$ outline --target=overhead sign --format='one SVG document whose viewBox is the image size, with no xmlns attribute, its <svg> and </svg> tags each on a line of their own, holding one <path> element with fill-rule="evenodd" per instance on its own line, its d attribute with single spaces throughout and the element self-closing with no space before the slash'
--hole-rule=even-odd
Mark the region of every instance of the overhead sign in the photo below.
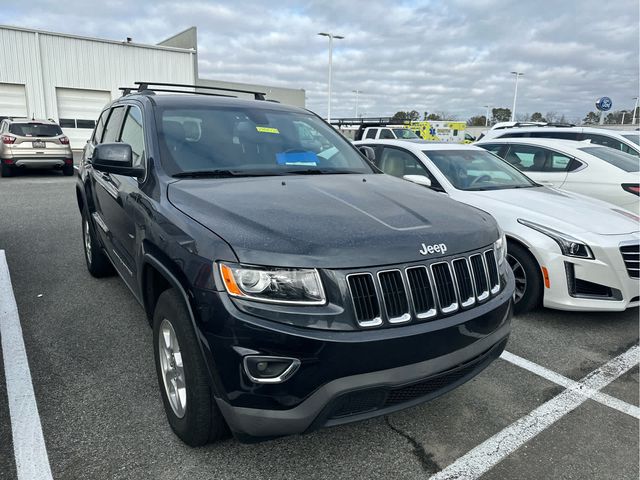
<svg viewBox="0 0 640 480">
<path fill-rule="evenodd" d="M 608 97 L 605 96 L 598 99 L 595 105 L 598 110 L 601 111 L 609 111 L 612 107 L 612 100 Z"/>
</svg>

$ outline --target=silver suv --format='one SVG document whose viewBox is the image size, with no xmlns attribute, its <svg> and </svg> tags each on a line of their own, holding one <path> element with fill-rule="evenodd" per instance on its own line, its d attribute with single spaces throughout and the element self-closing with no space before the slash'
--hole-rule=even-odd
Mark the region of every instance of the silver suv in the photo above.
<svg viewBox="0 0 640 480">
<path fill-rule="evenodd" d="M 63 133 L 59 125 L 51 120 L 23 119 L 15 119 L 5 118 L 0 124 L 0 158 L 1 168 L 0 173 L 2 177 L 12 176 L 17 168 L 55 168 L 62 169 L 63 175 L 73 176 L 73 156 L 68 139 Z"/>
</svg>

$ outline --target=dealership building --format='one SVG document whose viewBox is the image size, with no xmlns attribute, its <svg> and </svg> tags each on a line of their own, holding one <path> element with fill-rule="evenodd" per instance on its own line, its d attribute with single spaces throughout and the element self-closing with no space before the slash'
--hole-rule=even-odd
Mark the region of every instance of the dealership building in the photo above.
<svg viewBox="0 0 640 480">
<path fill-rule="evenodd" d="M 120 87 L 133 86 L 135 81 L 162 82 L 259 91 L 266 93 L 266 98 L 297 106 L 305 106 L 305 90 L 221 81 L 199 78 L 198 70 L 197 29 L 192 27 L 156 45 L 134 43 L 130 38 L 119 41 L 100 39 L 0 25 L 0 117 L 50 118 L 58 121 L 75 149 L 82 148 L 91 133 L 98 115 L 106 104 L 121 95 Z"/>
</svg>

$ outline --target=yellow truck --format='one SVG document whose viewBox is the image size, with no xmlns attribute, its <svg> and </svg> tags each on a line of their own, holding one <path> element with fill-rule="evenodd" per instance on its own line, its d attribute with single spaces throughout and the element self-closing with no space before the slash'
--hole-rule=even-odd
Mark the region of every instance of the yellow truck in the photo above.
<svg viewBox="0 0 640 480">
<path fill-rule="evenodd" d="M 469 143 L 465 137 L 465 133 L 466 123 L 455 121 L 415 121 L 406 123 L 402 126 L 415 132 L 417 136 L 427 141 L 447 143 Z"/>
</svg>

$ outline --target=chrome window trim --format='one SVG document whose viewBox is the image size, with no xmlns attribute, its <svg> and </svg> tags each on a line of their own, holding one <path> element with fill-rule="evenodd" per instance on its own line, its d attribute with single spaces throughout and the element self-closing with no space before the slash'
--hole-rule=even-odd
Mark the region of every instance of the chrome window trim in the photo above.
<svg viewBox="0 0 640 480">
<path fill-rule="evenodd" d="M 374 275 L 370 272 L 358 272 L 354 273 L 346 274 L 345 278 L 349 292 L 350 297 L 355 319 L 357 324 L 362 327 L 374 327 L 382 325 L 383 321 L 381 316 L 382 312 L 382 308 L 380 304 L 380 297 L 376 283 Z M 353 276 L 360 276 L 363 275 L 367 275 L 371 277 L 374 285 L 374 289 L 376 293 L 376 299 L 378 304 L 379 312 L 379 316 L 372 319 L 364 321 L 359 321 L 356 317 L 356 310 L 354 298 L 351 286 L 349 282 L 349 278 Z"/>
<path fill-rule="evenodd" d="M 424 265 L 415 265 L 417 266 L 405 267 L 405 274 L 407 281 L 407 289 L 409 301 L 410 302 L 417 319 L 422 320 L 426 319 L 431 318 L 437 315 L 437 311 L 436 304 L 437 302 L 435 294 L 433 282 L 428 268 Z M 434 301 L 434 307 L 425 312 L 418 312 L 413 301 L 413 297 L 411 288 L 410 283 L 408 277 L 408 271 L 413 269 L 424 269 L 427 275 L 427 279 L 429 283 L 429 287 Z"/>
<path fill-rule="evenodd" d="M 456 286 L 458 297 L 460 301 L 460 305 L 464 308 L 470 307 L 476 303 L 474 280 L 472 274 L 471 267 L 469 262 L 466 257 L 459 257 L 451 260 L 451 268 L 454 278 L 454 282 Z M 466 265 L 468 269 L 470 276 L 472 290 L 471 297 L 462 302 L 462 300 L 459 288 L 459 284 L 454 264 L 457 261 L 463 261 Z"/>
<path fill-rule="evenodd" d="M 470 265 L 472 266 L 471 259 L 476 256 L 480 256 L 483 266 L 488 288 L 484 292 L 480 293 L 476 291 L 476 294 L 478 302 L 481 302 L 489 298 L 490 294 L 490 282 L 488 276 L 488 274 L 484 260 L 484 255 L 481 253 L 475 253 L 469 256 Z M 471 270 L 474 281 L 474 290 L 475 288 L 475 273 L 473 267 Z"/>
<path fill-rule="evenodd" d="M 384 307 L 384 312 L 388 322 L 392 324 L 404 323 L 411 320 L 409 300 L 407 296 L 407 283 L 400 269 L 389 269 L 385 270 L 381 270 L 376 273 L 377 280 L 381 290 L 382 304 Z M 407 311 L 402 315 L 398 317 L 389 317 L 387 310 L 386 303 L 384 300 L 384 295 L 382 291 L 382 284 L 380 279 L 380 275 L 389 272 L 398 272 L 403 283 L 404 288 L 405 292 L 405 297 L 407 300 Z"/>
<path fill-rule="evenodd" d="M 484 261 L 485 261 L 486 275 L 488 279 L 488 284 L 490 289 L 490 293 L 493 295 L 497 294 L 500 290 L 500 279 L 499 268 L 497 262 L 497 257 L 496 253 L 494 249 L 488 249 L 483 252 L 482 256 Z M 488 269 L 488 261 L 486 256 L 488 252 L 493 252 L 496 269 L 497 279 L 497 284 L 494 286 L 492 286 Z"/>
<path fill-rule="evenodd" d="M 437 262 L 430 264 L 430 269 L 433 276 L 438 304 L 440 307 L 441 312 L 447 314 L 455 312 L 459 309 L 458 297 L 458 293 L 454 275 L 453 274 L 451 265 L 446 260 L 441 262 Z M 449 270 L 454 288 L 454 294 L 456 298 L 455 302 L 443 308 L 441 300 L 438 287 L 433 270 L 434 266 L 438 265 L 445 264 Z"/>
<path fill-rule="evenodd" d="M 95 222 L 105 233 L 109 233 L 109 230 L 101 216 L 98 212 L 93 212 L 92 216 Z"/>
</svg>

